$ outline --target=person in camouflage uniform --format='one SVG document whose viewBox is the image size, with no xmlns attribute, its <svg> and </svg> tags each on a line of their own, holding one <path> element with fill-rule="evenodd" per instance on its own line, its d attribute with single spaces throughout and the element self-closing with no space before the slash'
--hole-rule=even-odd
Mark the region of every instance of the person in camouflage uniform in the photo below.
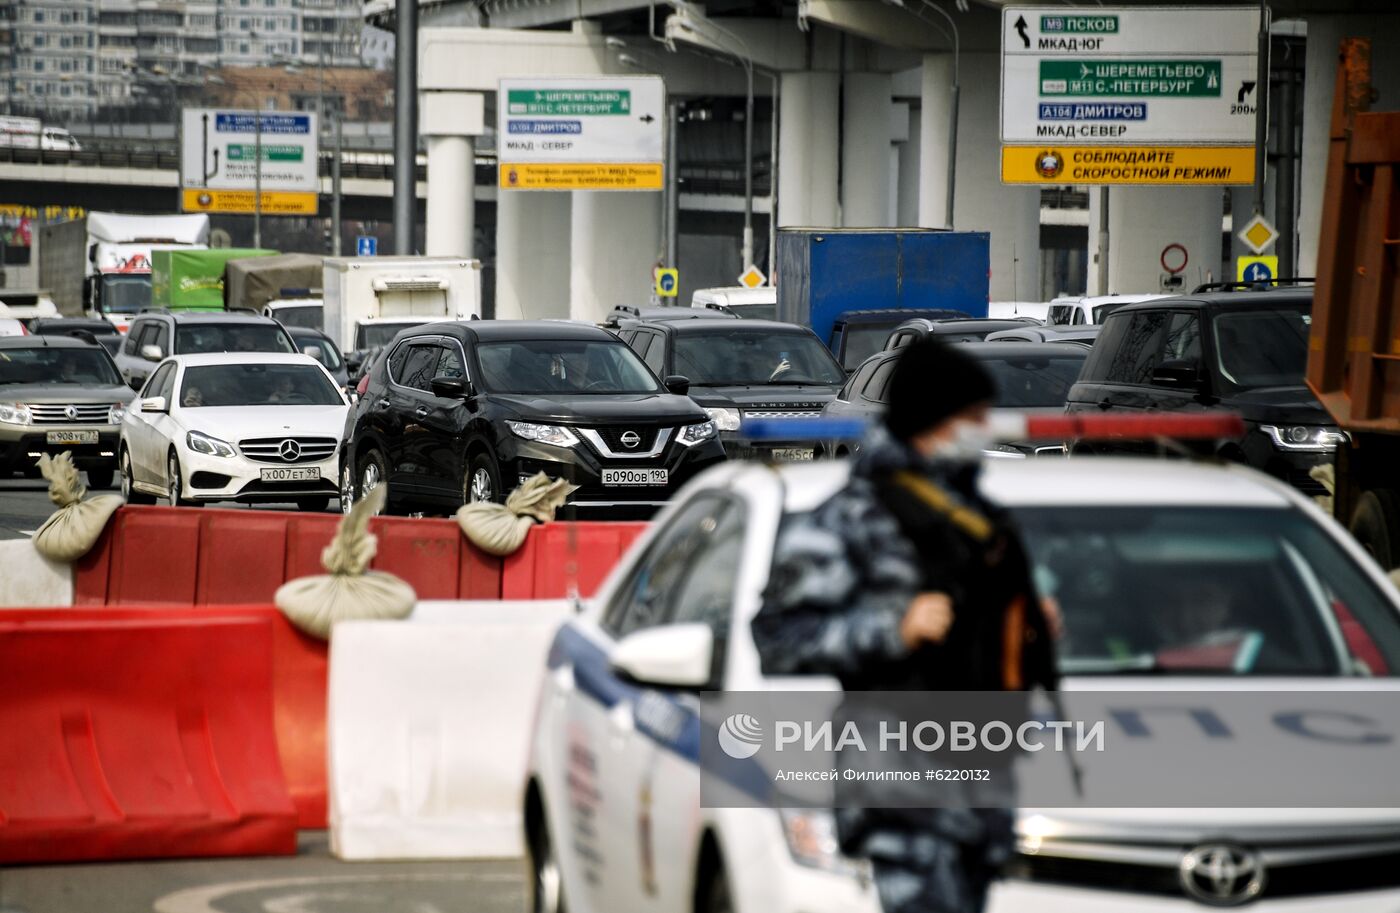
<svg viewBox="0 0 1400 913">
<path fill-rule="evenodd" d="M 973 359 L 930 338 L 906 348 L 889 383 L 887 413 L 864 439 L 845 488 L 779 536 L 772 576 L 752 629 L 765 674 L 823 674 L 838 677 L 846 691 L 1014 691 L 1057 684 L 1050 627 L 1057 623 L 1052 604 L 1038 599 L 1023 546 L 1007 515 L 981 496 L 976 482 L 984 448 L 991 445 L 985 421 L 995 391 L 992 380 Z M 870 858 L 884 913 L 976 913 L 983 908 L 989 885 L 1014 851 L 1013 812 L 1006 808 L 837 808 L 838 837 L 847 856 Z"/>
</svg>

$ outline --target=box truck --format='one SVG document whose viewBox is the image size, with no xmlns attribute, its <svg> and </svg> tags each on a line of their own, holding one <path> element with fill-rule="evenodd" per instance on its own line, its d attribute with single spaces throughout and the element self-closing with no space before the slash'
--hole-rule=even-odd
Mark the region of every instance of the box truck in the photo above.
<svg viewBox="0 0 1400 913">
<path fill-rule="evenodd" d="M 225 268 L 229 261 L 273 256 L 277 251 L 261 249 L 222 248 L 198 250 L 161 249 L 154 251 L 151 259 L 152 305 L 177 310 L 225 310 L 224 282 Z"/>
</svg>

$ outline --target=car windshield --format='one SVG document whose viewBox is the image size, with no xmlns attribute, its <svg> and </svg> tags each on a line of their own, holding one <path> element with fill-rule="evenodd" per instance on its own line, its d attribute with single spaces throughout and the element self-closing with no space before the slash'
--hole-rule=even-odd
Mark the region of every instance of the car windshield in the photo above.
<svg viewBox="0 0 1400 913">
<path fill-rule="evenodd" d="M 1294 307 L 1224 311 L 1214 316 L 1218 368 L 1223 379 L 1237 389 L 1303 385 L 1305 375 L 1311 318 L 1308 305 Z"/>
<path fill-rule="evenodd" d="M 229 352 L 264 352 L 291 353 L 295 351 L 281 327 L 268 323 L 227 323 L 201 323 L 177 327 L 175 354 L 191 354 Z"/>
<path fill-rule="evenodd" d="M 1046 324 L 1055 325 L 1071 325 L 1077 306 L 1072 304 L 1053 304 L 1048 307 Z"/>
<path fill-rule="evenodd" d="M 287 327 L 302 327 L 312 329 L 321 329 L 323 325 L 323 308 L 320 304 L 279 308 L 272 311 L 271 316 Z"/>
<path fill-rule="evenodd" d="M 134 314 L 151 305 L 151 280 L 148 274 L 103 275 L 102 310 L 108 313 L 125 314 Z"/>
<path fill-rule="evenodd" d="M 49 385 L 120 386 L 122 381 L 109 355 L 100 347 L 62 348 L 37 347 L 0 349 L 0 385 L 38 384 Z"/>
<path fill-rule="evenodd" d="M 342 405 L 343 401 L 332 382 L 317 368 L 303 364 L 226 364 L 188 367 L 185 371 L 180 390 L 180 404 L 185 407 L 207 407 L 297 405 L 326 406 Z"/>
<path fill-rule="evenodd" d="M 997 391 L 995 405 L 999 407 L 1057 407 L 1064 406 L 1070 388 L 1076 381 L 1087 354 L 1084 350 L 1071 349 L 1043 355 L 994 357 L 978 359 L 993 377 Z"/>
<path fill-rule="evenodd" d="M 484 342 L 476 347 L 481 366 L 483 385 L 489 392 L 515 394 L 588 394 L 593 395 L 648 394 L 665 392 L 653 375 L 631 349 L 619 341 L 534 339 L 508 342 Z"/>
<path fill-rule="evenodd" d="M 846 324 L 845 332 L 845 349 L 842 361 L 846 370 L 852 370 L 872 355 L 883 350 L 886 342 L 892 332 L 902 321 L 897 319 L 884 322 L 872 323 Z"/>
<path fill-rule="evenodd" d="M 309 336 L 300 335 L 293 337 L 299 351 L 305 354 L 311 354 L 330 371 L 335 371 L 341 367 L 343 363 L 341 356 L 334 344 L 328 338 L 317 336 Z M 317 350 L 313 355 L 309 350 L 313 348 Z"/>
<path fill-rule="evenodd" d="M 1101 324 L 1106 316 L 1124 306 L 1126 302 L 1114 303 L 1098 305 L 1092 308 L 1093 324 Z"/>
<path fill-rule="evenodd" d="M 732 329 L 677 334 L 675 341 L 675 373 L 688 377 L 694 386 L 805 384 L 841 385 L 845 379 L 844 373 L 828 350 L 815 337 L 805 334 L 739 327 Z"/>
<path fill-rule="evenodd" d="M 391 342 L 398 333 L 405 329 L 414 326 L 423 325 L 425 321 L 418 323 L 405 323 L 361 324 L 357 326 L 356 347 L 359 351 L 375 348 L 381 348 Z"/>
<path fill-rule="evenodd" d="M 1038 507 L 1013 510 L 1024 533 L 1040 587 L 1057 597 L 1066 628 L 1058 650 L 1064 674 L 1187 674 L 1281 676 L 1359 674 L 1400 675 L 1400 622 L 1392 605 L 1328 533 L 1300 511 L 1291 508 L 1195 507 Z"/>
</svg>

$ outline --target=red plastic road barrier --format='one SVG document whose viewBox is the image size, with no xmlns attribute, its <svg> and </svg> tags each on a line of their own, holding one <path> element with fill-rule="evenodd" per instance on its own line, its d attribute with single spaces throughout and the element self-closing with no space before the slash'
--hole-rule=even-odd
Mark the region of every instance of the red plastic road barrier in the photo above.
<svg viewBox="0 0 1400 913">
<path fill-rule="evenodd" d="M 532 528 L 524 546 L 503 562 L 501 599 L 537 599 L 560 598 L 568 595 L 571 583 L 576 582 L 579 595 L 587 597 L 593 594 L 629 546 L 647 527 L 646 522 L 553 522 Z"/>
<path fill-rule="evenodd" d="M 1241 437 L 1245 431 L 1242 418 L 1238 414 L 1218 412 L 1201 413 L 1075 414 L 1006 411 L 993 416 L 991 424 L 997 439 L 1005 441 L 1074 439 L 1083 440 L 1126 438 L 1144 440 L 1159 438 L 1186 439 L 1223 439 Z"/>
<path fill-rule="evenodd" d="M 297 817 L 279 765 L 272 713 L 273 633 L 266 619 L 215 616 L 201 619 L 79 619 L 71 609 L 54 609 L 41 621 L 31 609 L 22 618 L 0 612 L 0 803 L 0 862 L 17 863 L 186 856 L 294 854 Z"/>
<path fill-rule="evenodd" d="M 313 515 L 281 512 L 157 507 L 124 507 L 118 511 L 92 551 L 75 565 L 74 602 L 78 605 L 134 604 L 215 605 L 271 602 L 276 589 L 287 580 L 322 573 L 319 555 L 334 535 L 339 518 L 331 514 Z M 380 539 L 374 567 L 394 573 L 412 585 L 421 599 L 499 599 L 502 562 L 470 546 L 452 519 L 378 518 L 371 521 L 371 529 Z"/>
</svg>

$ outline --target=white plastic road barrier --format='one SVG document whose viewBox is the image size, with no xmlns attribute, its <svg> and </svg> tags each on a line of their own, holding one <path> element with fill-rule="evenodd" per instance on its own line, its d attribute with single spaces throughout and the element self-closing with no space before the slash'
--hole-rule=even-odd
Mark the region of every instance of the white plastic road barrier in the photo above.
<svg viewBox="0 0 1400 913">
<path fill-rule="evenodd" d="M 73 571 L 71 565 L 52 561 L 42 556 L 35 548 L 31 539 L 0 540 L 0 609 L 30 607 L 70 607 L 74 600 Z"/>
<path fill-rule="evenodd" d="M 568 600 L 420 602 L 410 618 L 400 621 L 343 621 L 332 628 L 327 718 L 329 817 L 332 852 L 341 859 L 509 858 L 525 853 L 521 810 L 531 726 L 549 644 L 560 623 L 574 610 Z"/>
</svg>

